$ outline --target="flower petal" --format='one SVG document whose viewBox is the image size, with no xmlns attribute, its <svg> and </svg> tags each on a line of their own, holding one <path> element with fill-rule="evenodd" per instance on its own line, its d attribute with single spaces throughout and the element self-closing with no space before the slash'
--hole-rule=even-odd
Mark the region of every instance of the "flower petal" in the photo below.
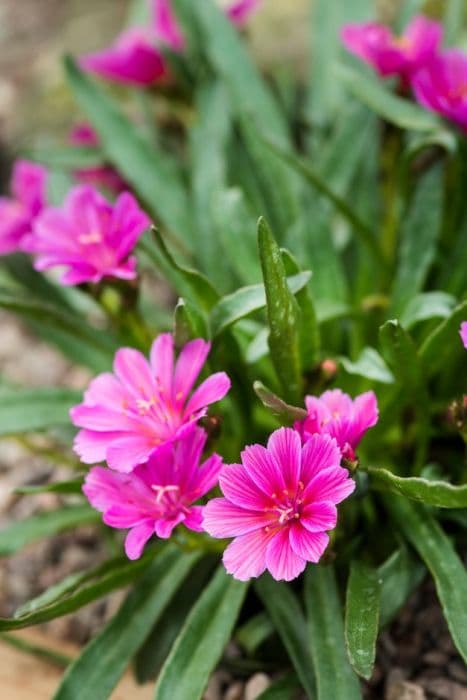
<svg viewBox="0 0 467 700">
<path fill-rule="evenodd" d="M 328 500 L 336 504 L 340 502 L 350 495 L 355 490 L 355 483 L 353 479 L 349 478 L 347 470 L 340 468 L 329 468 L 322 471 L 309 482 L 305 489 L 303 496 L 305 503 L 316 501 L 321 501 Z"/>
<path fill-rule="evenodd" d="M 268 544 L 266 551 L 266 565 L 271 574 L 274 579 L 289 581 L 297 577 L 304 569 L 306 565 L 305 559 L 294 552 L 289 541 L 289 528 L 285 527 L 280 530 L 273 536 Z"/>
<path fill-rule="evenodd" d="M 210 343 L 200 339 L 196 339 L 187 343 L 182 349 L 178 358 L 175 369 L 174 384 L 174 399 L 176 402 L 185 403 L 186 399 L 203 367 L 211 347 Z"/>
<path fill-rule="evenodd" d="M 186 515 L 183 524 L 189 529 L 198 532 L 202 532 L 203 530 L 202 522 L 203 516 L 203 506 L 193 506 L 189 508 L 189 511 Z"/>
<path fill-rule="evenodd" d="M 229 391 L 231 384 L 230 380 L 224 372 L 218 372 L 209 377 L 194 391 L 185 408 L 184 413 L 186 417 L 211 404 L 222 399 Z"/>
<path fill-rule="evenodd" d="M 154 532 L 154 526 L 152 521 L 145 521 L 130 530 L 125 539 L 125 550 L 127 557 L 131 560 L 139 559 L 146 543 Z"/>
<path fill-rule="evenodd" d="M 321 557 L 329 542 L 329 536 L 323 532 L 311 532 L 305 528 L 299 523 L 293 523 L 289 531 L 290 546 L 291 546 L 296 555 L 307 561 L 317 563 Z"/>
<path fill-rule="evenodd" d="M 172 392 L 174 365 L 174 355 L 173 338 L 171 333 L 165 333 L 159 335 L 153 342 L 150 353 L 150 364 L 159 391 L 165 399 L 172 399 Z"/>
<path fill-rule="evenodd" d="M 121 472 L 131 472 L 136 466 L 144 463 L 147 461 L 154 449 L 154 442 L 142 435 L 132 433 L 123 435 L 111 443 L 107 450 L 106 459 L 111 468 Z"/>
<path fill-rule="evenodd" d="M 120 380 L 127 391 L 136 398 L 152 397 L 156 388 L 149 364 L 142 353 L 132 348 L 121 348 L 116 352 L 113 365 L 115 373 Z"/>
<path fill-rule="evenodd" d="M 243 581 L 260 576 L 264 571 L 266 567 L 266 549 L 270 538 L 261 530 L 256 530 L 235 539 L 228 545 L 223 555 L 223 562 L 227 572 L 233 575 L 237 579 Z"/>
<path fill-rule="evenodd" d="M 254 510 L 262 510 L 269 506 L 270 500 L 256 485 L 252 480 L 248 472 L 242 464 L 231 464 L 223 467 L 219 476 L 219 485 L 225 497 L 232 503 L 242 508 Z"/>
<path fill-rule="evenodd" d="M 286 487 L 293 492 L 296 491 L 298 482 L 300 477 L 301 461 L 301 442 L 299 434 L 291 428 L 284 427 L 273 432 L 268 441 L 267 448 L 272 454 L 280 466 L 285 480 Z"/>
<path fill-rule="evenodd" d="M 244 466 L 250 477 L 256 486 L 263 491 L 266 495 L 270 497 L 274 494 L 285 490 L 285 482 L 280 466 L 268 450 L 261 445 L 255 444 L 245 448 L 241 455 Z"/>
<path fill-rule="evenodd" d="M 314 434 L 308 439 L 303 448 L 302 453 L 302 466 L 300 478 L 305 485 L 320 472 L 331 467 L 339 467 L 341 460 L 341 453 L 336 441 L 327 435 Z"/>
<path fill-rule="evenodd" d="M 231 503 L 223 498 L 216 498 L 209 501 L 204 508 L 203 515 L 203 527 L 211 536 L 221 538 L 243 535 L 254 530 L 263 529 L 271 521 L 268 513 L 260 512 L 241 508 Z"/>
<path fill-rule="evenodd" d="M 331 530 L 335 528 L 337 521 L 337 509 L 334 503 L 327 501 L 322 502 L 316 502 L 306 505 L 302 510 L 299 522 L 310 532 L 319 532 Z"/>
</svg>

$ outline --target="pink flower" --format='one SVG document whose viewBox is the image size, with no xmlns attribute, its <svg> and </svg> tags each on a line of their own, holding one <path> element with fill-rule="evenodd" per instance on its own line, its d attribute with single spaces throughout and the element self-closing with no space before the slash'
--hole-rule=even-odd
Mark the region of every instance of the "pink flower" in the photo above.
<svg viewBox="0 0 467 700">
<path fill-rule="evenodd" d="M 402 36 L 396 38 L 387 26 L 373 22 L 356 24 L 348 24 L 342 28 L 341 37 L 346 48 L 374 68 L 380 76 L 399 75 L 403 82 L 407 86 L 410 78 L 417 70 L 423 67 L 433 58 L 440 46 L 442 39 L 442 26 L 437 22 L 430 20 L 420 14 L 411 20 Z"/>
<path fill-rule="evenodd" d="M 467 349 L 467 321 L 465 321 L 461 323 L 461 324 L 459 332 L 465 349 L 466 347 Z"/>
<path fill-rule="evenodd" d="M 227 7 L 226 13 L 230 20 L 238 27 L 243 27 L 252 12 L 254 12 L 262 0 L 236 0 Z"/>
<path fill-rule="evenodd" d="M 174 51 L 180 51 L 184 49 L 185 45 L 185 40 L 171 6 L 171 0 L 152 0 L 153 28 L 157 39 L 168 46 Z"/>
<path fill-rule="evenodd" d="M 115 277 L 128 280 L 136 278 L 136 258 L 130 255 L 142 233 L 150 224 L 149 218 L 139 207 L 134 197 L 128 193 L 121 194 L 113 206 L 106 199 L 90 186 L 82 185 L 73 188 L 67 196 L 63 207 L 47 207 L 35 221 L 32 233 L 24 238 L 23 247 L 25 251 L 37 255 L 35 267 L 38 271 L 60 266 L 68 268 L 61 278 L 62 285 L 74 285 L 86 282 L 97 283 L 105 277 Z"/>
<path fill-rule="evenodd" d="M 308 416 L 303 421 L 295 423 L 295 428 L 299 431 L 304 441 L 308 440 L 313 434 L 327 434 L 336 439 L 344 457 L 351 460 L 355 460 L 355 450 L 366 431 L 377 423 L 379 417 L 376 395 L 371 391 L 364 393 L 352 400 L 350 396 L 338 389 L 334 389 L 323 393 L 320 397 L 307 396 L 305 400 Z"/>
<path fill-rule="evenodd" d="M 114 374 L 104 373 L 94 379 L 85 393 L 83 403 L 73 408 L 70 413 L 73 423 L 82 429 L 76 436 L 74 449 L 84 463 L 93 463 L 106 460 L 111 468 L 128 473 L 137 465 L 146 462 L 152 453 L 165 443 L 179 439 L 193 428 L 196 421 L 206 414 L 208 405 L 223 398 L 230 388 L 230 381 L 224 372 L 215 373 L 209 377 L 189 396 L 210 350 L 210 344 L 201 339 L 192 340 L 184 346 L 174 367 L 174 347 L 172 334 L 160 334 L 153 343 L 150 355 L 150 363 L 138 350 L 123 348 L 117 351 L 114 361 Z"/>
<path fill-rule="evenodd" d="M 86 478 L 83 490 L 92 506 L 103 513 L 103 522 L 114 528 L 131 528 L 125 540 L 125 550 L 129 559 L 138 559 L 147 541 L 154 533 L 165 540 L 170 537 L 174 528 L 181 523 L 191 530 L 202 531 L 201 521 L 203 506 L 191 505 L 216 485 L 222 462 L 217 454 L 212 455 L 200 466 L 200 459 L 206 440 L 206 433 L 198 427 L 178 442 L 164 445 L 145 465 L 139 466 L 130 474 L 119 473 L 103 467 L 93 467 Z"/>
<path fill-rule="evenodd" d="M 336 504 L 346 498 L 356 488 L 346 469 L 340 468 L 341 454 L 335 441 L 326 435 L 315 435 L 302 447 L 299 434 L 291 428 L 280 428 L 271 435 L 266 448 L 260 445 L 249 446 L 241 453 L 242 464 L 225 465 L 221 470 L 219 480 L 224 497 L 211 500 L 203 511 L 203 527 L 212 537 L 236 537 L 225 550 L 223 560 L 226 570 L 240 581 L 259 576 L 267 569 L 276 580 L 292 580 L 304 570 L 307 562 L 318 562 L 329 542 L 327 532 L 336 526 L 337 518 Z"/>
<path fill-rule="evenodd" d="M 418 102 L 428 109 L 437 113 L 457 124 L 467 134 L 467 55 L 459 50 L 453 49 L 441 53 L 412 78 L 412 88 Z"/>
<path fill-rule="evenodd" d="M 150 31 L 143 27 L 134 27 L 122 33 L 110 47 L 81 57 L 80 64 L 82 68 L 110 80 L 121 83 L 146 86 L 162 79 L 166 74 L 166 66 L 162 55 L 156 46 Z"/>
<path fill-rule="evenodd" d="M 33 222 L 46 203 L 47 172 L 44 167 L 35 163 L 23 160 L 17 160 L 13 168 L 11 187 L 12 197 L 0 197 L 0 255 L 5 255 L 19 250 L 21 242 L 25 235 L 30 232 Z"/>
<path fill-rule="evenodd" d="M 128 186 L 116 170 L 111 165 L 104 165 L 93 167 L 80 169 L 75 171 L 75 176 L 77 180 L 83 183 L 95 186 L 101 186 L 114 193 L 119 193 L 128 188 Z M 92 126 L 86 123 L 80 123 L 73 128 L 70 135 L 70 141 L 72 145 L 88 147 L 99 147 L 99 139 Z"/>
</svg>

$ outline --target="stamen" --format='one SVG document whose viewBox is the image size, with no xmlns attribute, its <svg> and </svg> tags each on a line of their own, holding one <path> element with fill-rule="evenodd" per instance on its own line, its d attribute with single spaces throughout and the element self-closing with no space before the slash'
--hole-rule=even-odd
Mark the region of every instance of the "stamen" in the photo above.
<svg viewBox="0 0 467 700">
<path fill-rule="evenodd" d="M 78 242 L 84 245 L 87 245 L 102 242 L 102 235 L 98 232 L 91 232 L 86 234 L 82 234 L 78 236 Z"/>
</svg>

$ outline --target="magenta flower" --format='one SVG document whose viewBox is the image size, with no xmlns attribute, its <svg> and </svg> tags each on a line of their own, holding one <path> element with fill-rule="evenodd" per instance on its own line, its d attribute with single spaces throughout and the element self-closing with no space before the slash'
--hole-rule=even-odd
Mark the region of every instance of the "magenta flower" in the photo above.
<svg viewBox="0 0 467 700">
<path fill-rule="evenodd" d="M 341 38 L 346 48 L 374 68 L 380 76 L 399 75 L 404 85 L 408 85 L 411 77 L 415 72 L 426 65 L 435 55 L 441 44 L 442 38 L 442 26 L 437 22 L 430 20 L 420 14 L 411 20 L 402 36 L 396 37 L 387 26 L 373 22 L 345 25 L 341 32 Z"/>
<path fill-rule="evenodd" d="M 116 170 L 110 165 L 95 166 L 97 167 L 82 168 L 74 172 L 76 179 L 82 183 L 104 188 L 113 193 L 117 194 L 128 188 L 128 186 Z M 97 134 L 90 124 L 84 123 L 80 123 L 73 128 L 70 135 L 70 141 L 73 146 L 99 147 L 99 139 Z"/>
<path fill-rule="evenodd" d="M 129 559 L 138 559 L 148 539 L 154 534 L 163 539 L 169 538 L 178 523 L 194 531 L 202 531 L 202 505 L 192 505 L 216 485 L 223 460 L 215 453 L 200 465 L 200 459 L 206 440 L 206 433 L 201 428 L 197 428 L 178 442 L 164 445 L 145 465 L 139 466 L 130 474 L 119 473 L 103 467 L 93 467 L 86 478 L 83 490 L 92 506 L 103 513 L 103 522 L 114 528 L 131 528 L 125 540 L 125 550 Z"/>
<path fill-rule="evenodd" d="M 355 460 L 355 450 L 366 431 L 377 423 L 379 414 L 376 395 L 371 391 L 362 394 L 353 399 L 337 388 L 323 393 L 320 397 L 307 396 L 305 400 L 308 415 L 303 421 L 295 423 L 295 427 L 300 433 L 304 442 L 315 434 L 328 434 L 336 440 L 342 452 L 342 456 L 350 460 Z"/>
<path fill-rule="evenodd" d="M 153 28 L 156 38 L 174 51 L 180 51 L 184 49 L 185 45 L 185 40 L 171 6 L 171 0 L 152 0 Z"/>
<path fill-rule="evenodd" d="M 307 562 L 318 562 L 329 542 L 327 532 L 336 526 L 337 518 L 336 504 L 345 499 L 355 488 L 355 482 L 348 477 L 348 471 L 340 467 L 341 453 L 335 441 L 326 435 L 313 435 L 303 447 L 299 434 L 291 428 L 280 428 L 271 435 L 266 448 L 260 445 L 249 446 L 241 453 L 242 464 L 224 465 L 220 472 L 219 483 L 225 498 L 212 499 L 206 506 L 203 515 L 203 527 L 212 537 L 236 537 L 225 550 L 223 560 L 226 570 L 240 581 L 259 576 L 267 569 L 276 580 L 292 580 L 304 570 Z"/>
<path fill-rule="evenodd" d="M 166 333 L 157 337 L 152 346 L 149 363 L 141 353 L 134 349 L 124 348 L 117 351 L 114 361 L 114 374 L 104 373 L 94 379 L 85 393 L 83 403 L 73 408 L 70 413 L 72 422 L 82 429 L 75 438 L 74 449 L 84 463 L 93 463 L 106 460 L 111 468 L 124 472 L 130 472 L 136 465 L 144 463 L 162 444 L 179 439 L 194 428 L 196 421 L 206 414 L 208 405 L 223 398 L 230 388 L 230 381 L 224 372 L 215 373 L 209 377 L 191 394 L 194 384 L 204 364 L 210 349 L 210 344 L 201 339 L 192 340 L 184 346 L 174 367 L 174 347 L 172 335 Z"/>
<path fill-rule="evenodd" d="M 19 160 L 14 164 L 11 182 L 11 197 L 0 197 L 0 255 L 5 255 L 20 250 L 22 240 L 30 231 L 34 220 L 46 204 L 47 172 L 44 167 L 35 163 L 23 160 Z"/>
<path fill-rule="evenodd" d="M 461 323 L 461 324 L 459 332 L 465 349 L 466 347 L 467 349 L 467 321 L 465 321 Z"/>
<path fill-rule="evenodd" d="M 238 27 L 243 27 L 251 14 L 255 11 L 262 0 L 237 0 L 230 3 L 226 9 L 226 13 L 230 20 Z"/>
<path fill-rule="evenodd" d="M 115 277 L 128 280 L 136 278 L 136 258 L 130 255 L 142 233 L 150 224 L 149 218 L 139 207 L 134 197 L 128 193 L 122 193 L 113 206 L 105 198 L 90 186 L 80 185 L 70 190 L 62 207 L 47 207 L 34 222 L 33 232 L 24 238 L 22 247 L 25 251 L 36 255 L 35 268 L 42 271 L 56 266 L 68 268 L 61 278 L 62 285 L 74 285 L 86 282 L 97 283 L 105 277 Z"/>
<path fill-rule="evenodd" d="M 97 52 L 85 55 L 80 58 L 80 64 L 83 69 L 97 74 L 102 77 L 116 82 L 141 86 L 150 85 L 166 76 L 166 66 L 162 55 L 156 46 L 151 31 L 143 27 L 134 27 L 122 33 L 110 47 Z"/>
<path fill-rule="evenodd" d="M 413 77 L 411 85 L 417 101 L 426 108 L 439 114 L 457 124 L 467 134 L 467 55 L 459 50 L 453 49 L 441 53 Z"/>
</svg>

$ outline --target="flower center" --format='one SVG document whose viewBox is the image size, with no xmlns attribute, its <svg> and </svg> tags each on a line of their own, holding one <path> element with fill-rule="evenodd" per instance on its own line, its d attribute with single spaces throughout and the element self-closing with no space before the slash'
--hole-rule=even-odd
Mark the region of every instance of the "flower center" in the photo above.
<svg viewBox="0 0 467 700">
<path fill-rule="evenodd" d="M 155 492 L 156 496 L 156 503 L 160 506 L 167 507 L 171 507 L 177 504 L 179 499 L 180 493 L 180 487 L 177 485 L 151 485 L 151 489 Z"/>
<path fill-rule="evenodd" d="M 394 47 L 402 50 L 406 50 L 410 48 L 411 48 L 413 41 L 410 39 L 406 37 L 402 36 L 400 37 L 396 37 L 393 39 L 393 43 Z"/>
<path fill-rule="evenodd" d="M 303 482 L 299 481 L 296 492 L 292 492 L 288 489 L 284 489 L 280 494 L 275 493 L 271 494 L 272 505 L 264 510 L 272 513 L 271 524 L 264 529 L 268 532 L 276 523 L 276 526 L 282 526 L 287 525 L 290 521 L 299 520 L 301 515 L 303 501 L 302 494 L 304 487 Z"/>
<path fill-rule="evenodd" d="M 99 232 L 95 231 L 88 233 L 82 234 L 78 236 L 78 242 L 83 245 L 97 244 L 102 242 L 102 236 Z"/>
</svg>

